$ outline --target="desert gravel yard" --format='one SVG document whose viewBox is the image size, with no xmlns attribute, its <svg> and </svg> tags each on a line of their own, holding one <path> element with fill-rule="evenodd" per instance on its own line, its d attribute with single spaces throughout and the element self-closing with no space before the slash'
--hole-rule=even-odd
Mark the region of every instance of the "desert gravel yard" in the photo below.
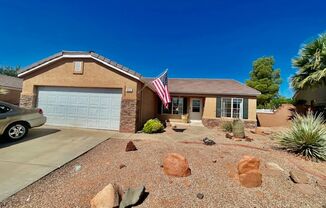
<svg viewBox="0 0 326 208">
<path fill-rule="evenodd" d="M 141 134 L 121 135 L 106 141 L 102 143 L 90 151 L 39 180 L 1 203 L 0 207 L 30 207 L 34 208 L 57 207 L 89 207 L 92 198 L 109 183 L 116 183 L 124 189 L 144 185 L 149 193 L 147 197 L 139 207 L 250 207 L 326 207 L 326 163 L 317 163 L 305 160 L 274 148 L 275 144 L 269 137 L 247 132 L 248 135 L 254 139 L 252 142 L 236 141 L 225 138 L 225 133 L 219 130 L 209 130 L 203 127 L 189 127 L 182 134 L 169 129 L 165 133 L 150 135 Z M 257 188 L 245 188 L 241 186 L 237 178 L 237 164 L 243 155 L 253 155 L 261 160 L 260 170 L 263 177 L 262 186 Z M 171 177 L 164 175 L 161 165 L 166 154 L 172 152 L 180 153 L 187 158 L 191 171 L 191 176 L 181 178 Z M 289 171 L 301 171 L 309 177 L 309 184 L 296 184 L 289 177 Z M 125 152 L 126 143 L 132 139 L 139 150 L 131 152 Z M 217 144 L 210 146 L 204 145 L 201 141 L 205 136 L 214 140 Z M 272 162 L 280 166 L 283 170 L 273 170 L 265 165 Z M 201 199 L 196 197 L 199 192 L 205 196 Z"/>
</svg>

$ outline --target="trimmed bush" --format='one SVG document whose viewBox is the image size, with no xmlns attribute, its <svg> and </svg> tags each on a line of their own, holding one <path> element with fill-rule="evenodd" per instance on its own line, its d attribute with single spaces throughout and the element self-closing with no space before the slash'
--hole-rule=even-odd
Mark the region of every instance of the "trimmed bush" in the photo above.
<svg viewBox="0 0 326 208">
<path fill-rule="evenodd" d="M 233 126 L 231 121 L 224 121 L 222 124 L 222 129 L 227 132 L 230 132 L 231 133 L 233 129 Z"/>
<path fill-rule="evenodd" d="M 144 125 L 143 130 L 144 133 L 149 133 L 147 134 L 162 132 L 164 128 L 163 124 L 157 119 L 152 119 L 148 120 Z"/>
<path fill-rule="evenodd" d="M 285 149 L 290 152 L 306 157 L 313 160 L 319 160 L 326 161 L 326 128 L 321 114 L 317 115 L 311 114 L 313 113 L 308 113 L 306 116 L 297 114 L 296 113 L 292 121 L 292 125 L 290 129 L 282 132 L 276 135 L 276 139 L 277 138 L 281 147 Z"/>
<path fill-rule="evenodd" d="M 237 119 L 238 120 L 234 120 L 232 126 L 232 128 L 233 136 L 239 138 L 243 138 L 245 137 L 244 124 L 241 120 Z"/>
</svg>

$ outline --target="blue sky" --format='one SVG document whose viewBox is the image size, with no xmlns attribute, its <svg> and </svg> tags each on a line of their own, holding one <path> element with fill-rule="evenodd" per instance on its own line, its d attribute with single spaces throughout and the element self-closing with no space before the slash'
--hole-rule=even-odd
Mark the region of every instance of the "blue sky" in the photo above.
<svg viewBox="0 0 326 208">
<path fill-rule="evenodd" d="M 283 96 L 291 96 L 293 92 L 289 88 L 288 77 L 296 71 L 291 66 L 291 59 L 296 56 L 301 45 L 314 38 L 319 34 L 326 31 L 326 1 L 320 0 L 301 1 L 283 0 L 211 1 L 194 1 L 190 0 L 178 1 L 148 1 L 142 0 L 126 1 L 63 1 L 59 0 L 53 1 L 32 0 L 28 1 L 0 0 L 0 65 L 25 66 L 62 50 L 91 50 L 129 67 L 146 76 L 155 76 L 161 73 L 165 68 L 169 68 L 169 77 L 234 78 L 242 82 L 248 79 L 253 60 L 262 56 L 274 56 L 277 68 L 280 68 L 283 81 L 280 92 Z"/>
</svg>

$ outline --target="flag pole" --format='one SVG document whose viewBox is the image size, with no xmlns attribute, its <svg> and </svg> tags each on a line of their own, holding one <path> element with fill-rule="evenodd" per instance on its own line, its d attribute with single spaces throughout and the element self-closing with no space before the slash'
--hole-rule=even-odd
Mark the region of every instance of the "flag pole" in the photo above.
<svg viewBox="0 0 326 208">
<path fill-rule="evenodd" d="M 138 94 L 144 90 L 146 86 L 147 87 L 148 86 L 150 82 L 146 83 L 137 93 Z M 160 74 L 158 75 L 160 76 L 156 76 L 159 78 L 165 73 L 168 71 L 168 68 L 165 68 L 167 69 Z"/>
</svg>

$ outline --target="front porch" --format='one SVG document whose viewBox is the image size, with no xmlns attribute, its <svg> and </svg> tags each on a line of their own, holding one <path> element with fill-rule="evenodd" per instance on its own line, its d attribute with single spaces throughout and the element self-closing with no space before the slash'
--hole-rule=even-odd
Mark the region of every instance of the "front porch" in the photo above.
<svg viewBox="0 0 326 208">
<path fill-rule="evenodd" d="M 161 102 L 159 102 L 158 111 L 158 118 L 163 121 L 167 121 L 171 123 L 172 124 L 180 124 L 197 125 L 202 126 L 202 120 L 204 111 L 205 101 L 205 97 L 183 96 L 173 96 L 172 94 L 171 98 L 171 102 L 168 107 L 168 109 L 164 108 Z"/>
</svg>

